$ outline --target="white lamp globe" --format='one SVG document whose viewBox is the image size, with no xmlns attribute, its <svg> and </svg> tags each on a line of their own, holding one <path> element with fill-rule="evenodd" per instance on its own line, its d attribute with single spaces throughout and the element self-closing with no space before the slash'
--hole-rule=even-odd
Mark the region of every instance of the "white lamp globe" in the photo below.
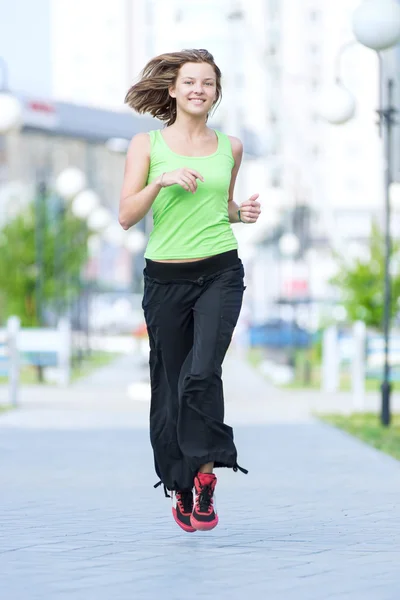
<svg viewBox="0 0 400 600">
<path fill-rule="evenodd" d="M 146 236 L 142 231 L 138 230 L 132 230 L 125 236 L 125 245 L 128 250 L 134 254 L 139 252 L 143 250 L 146 244 Z"/>
<path fill-rule="evenodd" d="M 126 153 L 128 149 L 130 141 L 126 139 L 114 137 L 115 138 L 110 138 L 105 144 L 108 150 L 112 152 L 119 153 Z"/>
<path fill-rule="evenodd" d="M 360 6 L 353 12 L 352 22 L 353 32 L 358 41 L 365 46 L 377 51 L 385 50 L 397 44 L 400 40 L 400 5 L 394 0 L 364 0 Z"/>
<path fill-rule="evenodd" d="M 291 257 L 296 255 L 299 250 L 300 246 L 299 240 L 295 234 L 289 232 L 282 235 L 279 241 L 279 249 L 282 254 L 287 257 Z"/>
<path fill-rule="evenodd" d="M 18 129 L 22 124 L 22 108 L 21 104 L 17 98 L 10 94 L 5 92 L 0 92 L 0 135 Z"/>
<path fill-rule="evenodd" d="M 91 257 L 96 256 L 99 252 L 101 248 L 102 244 L 102 240 L 100 235 L 96 234 L 93 234 L 88 237 L 87 244 L 89 255 Z"/>
<path fill-rule="evenodd" d="M 68 167 L 60 173 L 56 180 L 55 186 L 58 194 L 63 198 L 70 200 L 82 191 L 86 185 L 86 178 L 84 173 L 79 169 L 75 167 Z"/>
<path fill-rule="evenodd" d="M 125 234 L 121 226 L 114 222 L 112 222 L 106 227 L 102 233 L 103 239 L 108 243 L 115 246 L 120 246 L 124 244 Z"/>
<path fill-rule="evenodd" d="M 100 198 L 93 190 L 87 189 L 79 193 L 74 199 L 72 203 L 71 209 L 73 214 L 78 218 L 83 220 L 87 219 L 92 212 L 100 205 Z"/>
<path fill-rule="evenodd" d="M 335 125 L 340 125 L 345 123 L 352 119 L 355 113 L 356 105 L 353 95 L 340 83 L 336 83 L 328 88 L 326 88 L 319 98 L 319 113 L 322 118 L 328 122 Z"/>
<path fill-rule="evenodd" d="M 112 216 L 111 212 L 107 209 L 100 206 L 93 211 L 89 216 L 87 220 L 87 224 L 89 229 L 96 232 L 100 231 L 104 229 L 109 225 L 112 220 Z"/>
</svg>

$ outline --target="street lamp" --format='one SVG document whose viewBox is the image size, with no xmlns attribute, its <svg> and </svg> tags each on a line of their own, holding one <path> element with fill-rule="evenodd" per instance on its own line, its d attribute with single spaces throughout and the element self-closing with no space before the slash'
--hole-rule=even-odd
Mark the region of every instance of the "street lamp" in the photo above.
<svg viewBox="0 0 400 600">
<path fill-rule="evenodd" d="M 87 220 L 94 210 L 96 210 L 100 205 L 100 199 L 98 195 L 92 189 L 86 189 L 77 194 L 73 200 L 71 206 L 71 210 L 74 216 L 82 220 Z"/>
<path fill-rule="evenodd" d="M 279 249 L 282 254 L 286 257 L 293 258 L 298 252 L 300 248 L 300 243 L 298 237 L 294 234 L 290 232 L 287 232 L 280 237 L 279 242 Z"/>
<path fill-rule="evenodd" d="M 291 285 L 293 285 L 294 271 L 294 266 L 293 262 L 300 249 L 300 240 L 293 232 L 286 232 L 279 238 L 278 245 L 281 255 L 288 259 L 290 267 L 289 281 Z M 293 335 L 294 334 L 295 320 L 295 310 L 292 298 L 290 298 L 289 301 L 291 311 L 290 318 L 290 334 L 289 357 L 290 366 L 294 369 L 296 365 Z M 289 288 L 289 295 L 291 294 L 291 290 Z"/>
<path fill-rule="evenodd" d="M 59 175 L 56 181 L 56 188 L 59 194 L 66 200 L 70 201 L 71 213 L 78 219 L 82 221 L 82 225 L 79 229 L 79 238 L 76 243 L 81 243 L 87 232 L 87 228 L 94 230 L 100 230 L 108 216 L 107 210 L 100 206 L 100 198 L 96 192 L 91 189 L 86 188 L 86 176 L 81 170 L 75 167 L 68 167 Z M 90 353 L 90 326 L 89 322 L 90 302 L 90 286 L 86 280 L 83 281 L 79 273 L 74 280 L 77 287 L 76 312 L 77 325 L 79 332 L 85 331 L 86 345 L 85 352 Z M 78 344 L 77 355 L 79 365 L 83 357 L 84 350 L 82 345 L 83 339 L 80 335 Z M 84 326 L 82 322 L 82 314 L 84 314 Z"/>
<path fill-rule="evenodd" d="M 66 204 L 76 199 L 82 193 L 86 186 L 86 174 L 77 167 L 71 166 L 64 169 L 56 178 L 54 187 L 58 196 L 57 213 L 57 226 L 58 234 L 56 238 L 55 253 L 55 258 L 56 272 L 60 280 L 60 284 L 58 288 L 59 293 L 58 308 L 57 312 L 61 314 L 65 309 L 68 304 L 68 295 L 67 291 L 68 285 L 63 267 L 64 255 L 66 251 L 66 242 L 64 238 L 64 221 L 66 208 Z"/>
<path fill-rule="evenodd" d="M 342 83 L 339 78 L 339 80 L 323 92 L 320 98 L 320 113 L 323 118 L 332 124 L 339 125 L 345 124 L 355 115 L 356 107 L 355 100 L 353 96 Z"/>
<path fill-rule="evenodd" d="M 103 206 L 99 206 L 88 216 L 87 221 L 88 228 L 93 231 L 98 232 L 103 230 L 111 223 L 112 219 L 112 215 L 110 211 Z"/>
<path fill-rule="evenodd" d="M 115 137 L 107 140 L 105 144 L 106 148 L 110 151 L 114 153 L 120 154 L 124 154 L 127 152 L 130 142 L 128 139 Z"/>
<path fill-rule="evenodd" d="M 57 177 L 55 186 L 58 194 L 63 198 L 67 200 L 71 200 L 76 197 L 79 193 L 83 191 L 86 185 L 86 178 L 84 173 L 79 169 L 75 167 L 67 167 Z"/>
<path fill-rule="evenodd" d="M 392 131 L 395 124 L 394 116 L 397 111 L 393 105 L 393 96 L 394 80 L 390 78 L 386 81 L 387 88 L 387 106 L 383 108 L 382 103 L 377 112 L 379 116 L 379 132 L 384 131 L 385 179 L 385 258 L 384 271 L 385 275 L 383 328 L 384 340 L 384 370 L 381 388 L 381 423 L 387 427 L 390 423 L 390 398 L 391 392 L 389 354 L 390 324 L 391 316 L 391 279 L 390 268 L 391 246 L 390 223 L 390 190 L 392 182 Z M 391 48 L 400 41 L 400 6 L 393 0 L 364 0 L 360 6 L 354 11 L 352 22 L 353 32 L 358 42 L 367 47 L 376 51 L 379 59 L 380 77 L 380 98 L 382 90 L 382 58 L 379 51 Z M 341 119 L 329 117 L 329 110 L 326 119 L 333 124 L 344 123 L 353 117 L 354 111 L 349 110 L 342 110 Z M 332 117 L 339 117 L 340 107 L 337 107 L 337 114 Z M 352 103 L 350 99 L 351 94 L 349 93 L 348 106 Z M 325 116 L 323 109 L 321 116 Z M 339 77 L 337 84 L 340 85 Z"/>
<path fill-rule="evenodd" d="M 126 248 L 133 254 L 137 254 L 143 250 L 146 244 L 146 236 L 143 232 L 138 229 L 133 229 L 126 235 L 125 244 Z"/>
<path fill-rule="evenodd" d="M 2 73 L 2 82 L 0 88 L 0 135 L 7 133 L 20 127 L 22 123 L 22 109 L 21 104 L 17 98 L 11 94 L 8 88 L 8 74 L 7 65 L 4 59 L 0 57 L 0 69 Z"/>
<path fill-rule="evenodd" d="M 102 233 L 103 239 L 108 243 L 113 246 L 117 246 L 118 247 L 123 245 L 124 241 L 126 235 L 122 228 L 114 221 L 106 227 Z"/>
<path fill-rule="evenodd" d="M 363 45 L 376 51 L 381 51 L 395 46 L 400 41 L 400 5 L 394 0 L 364 0 L 360 6 L 354 11 L 352 20 L 353 32 L 357 40 Z"/>
<path fill-rule="evenodd" d="M 95 213 L 101 209 L 100 202 L 100 198 L 96 192 L 91 189 L 82 189 L 73 199 L 71 203 L 71 212 L 75 217 L 83 222 L 82 230 L 82 236 L 86 236 L 87 230 L 89 227 L 89 221 Z M 84 329 L 85 335 L 85 352 L 88 356 L 91 350 L 90 337 L 90 314 L 92 287 L 90 282 L 86 277 L 82 282 L 82 277 L 78 276 L 77 280 L 79 293 L 78 291 L 77 308 L 78 309 L 77 318 L 78 328 L 80 332 Z M 89 256 L 93 250 L 95 233 L 86 241 Z M 79 344 L 77 356 L 80 365 L 83 356 L 82 341 Z M 101 241 L 98 235 L 98 242 L 100 242 L 97 246 L 101 246 Z M 84 315 L 84 326 L 82 323 L 82 312 Z"/>
</svg>

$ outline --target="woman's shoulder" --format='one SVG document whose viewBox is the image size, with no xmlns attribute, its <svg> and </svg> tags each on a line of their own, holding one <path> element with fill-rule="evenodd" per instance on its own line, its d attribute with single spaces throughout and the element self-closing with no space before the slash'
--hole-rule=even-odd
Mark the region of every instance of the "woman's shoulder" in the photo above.
<svg viewBox="0 0 400 600">
<path fill-rule="evenodd" d="M 150 154 L 152 148 L 157 139 L 159 132 L 158 128 L 155 130 L 151 130 L 147 132 L 140 132 L 134 135 L 131 139 L 128 152 L 134 152 L 140 149 L 143 152 Z"/>
<path fill-rule="evenodd" d="M 227 135 L 228 138 L 231 144 L 233 154 L 234 153 L 242 153 L 243 149 L 243 145 L 241 140 L 237 137 L 231 135 Z"/>
<path fill-rule="evenodd" d="M 152 132 L 139 132 L 134 135 L 131 140 L 130 144 L 132 145 L 145 144 L 149 144 L 151 138 L 150 133 Z"/>
<path fill-rule="evenodd" d="M 241 141 L 238 137 L 223 133 L 224 132 L 216 131 L 219 137 L 225 140 L 226 150 L 230 152 L 235 162 L 242 157 L 243 151 L 243 145 Z"/>
<path fill-rule="evenodd" d="M 156 130 L 151 130 L 147 132 L 140 132 L 135 134 L 132 138 L 131 143 L 133 142 L 140 143 L 138 142 L 145 143 L 149 143 L 153 140 L 158 137 L 160 130 L 158 129 L 154 129 Z"/>
</svg>

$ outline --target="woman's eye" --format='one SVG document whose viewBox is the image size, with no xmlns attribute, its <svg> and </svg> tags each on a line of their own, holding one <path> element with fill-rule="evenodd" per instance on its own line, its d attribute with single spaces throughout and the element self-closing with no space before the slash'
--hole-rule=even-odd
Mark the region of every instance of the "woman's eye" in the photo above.
<svg viewBox="0 0 400 600">
<path fill-rule="evenodd" d="M 183 83 L 187 84 L 191 84 L 193 82 L 189 81 L 187 81 Z"/>
</svg>

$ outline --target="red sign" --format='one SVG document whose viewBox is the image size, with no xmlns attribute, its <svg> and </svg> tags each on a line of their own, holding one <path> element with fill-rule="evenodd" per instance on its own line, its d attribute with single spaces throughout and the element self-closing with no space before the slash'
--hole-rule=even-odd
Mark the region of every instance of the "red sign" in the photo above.
<svg viewBox="0 0 400 600">
<path fill-rule="evenodd" d="M 56 112 L 56 110 L 54 106 L 48 103 L 46 103 L 42 101 L 29 101 L 28 104 L 28 108 L 31 110 L 44 113 L 51 114 Z"/>
<path fill-rule="evenodd" d="M 283 287 L 283 291 L 284 295 L 292 297 L 302 297 L 308 294 L 309 288 L 308 281 L 303 279 L 292 279 L 294 280 L 285 281 Z"/>
</svg>

